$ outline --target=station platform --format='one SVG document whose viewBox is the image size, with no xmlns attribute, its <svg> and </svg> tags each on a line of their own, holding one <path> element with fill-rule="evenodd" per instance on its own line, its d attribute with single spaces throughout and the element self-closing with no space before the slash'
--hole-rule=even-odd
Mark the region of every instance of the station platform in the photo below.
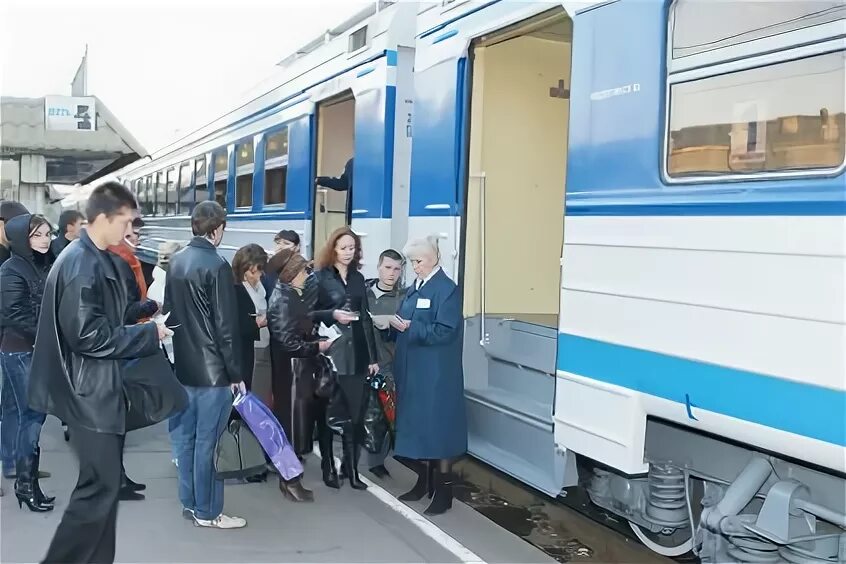
<svg viewBox="0 0 846 564">
<path fill-rule="evenodd" d="M 388 562 L 403 563 L 432 562 L 548 563 L 556 560 L 457 500 L 451 512 L 429 519 L 421 514 L 428 500 L 406 506 L 394 497 L 412 486 L 414 477 L 408 469 L 390 459 L 389 466 L 392 476 L 386 480 L 367 480 L 370 489 L 362 493 L 345 486 L 339 491 L 326 488 L 320 478 L 319 459 L 311 455 L 306 462 L 305 485 L 316 492 L 314 504 L 295 504 L 284 499 L 277 489 L 276 475 L 271 475 L 265 484 L 226 483 L 225 513 L 245 517 L 249 526 L 239 530 L 214 530 L 198 528 L 183 518 L 177 495 L 176 469 L 170 461 L 170 448 L 165 424 L 128 434 L 124 462 L 131 478 L 147 484 L 145 501 L 120 502 L 116 562 L 134 563 L 337 562 Z M 0 499 L 0 562 L 39 562 L 60 520 L 77 477 L 76 461 L 56 419 L 49 416 L 41 434 L 42 468 L 53 475 L 41 483 L 46 493 L 57 496 L 55 511 L 42 515 L 18 508 L 9 479 L 4 481 L 5 496 Z"/>
</svg>

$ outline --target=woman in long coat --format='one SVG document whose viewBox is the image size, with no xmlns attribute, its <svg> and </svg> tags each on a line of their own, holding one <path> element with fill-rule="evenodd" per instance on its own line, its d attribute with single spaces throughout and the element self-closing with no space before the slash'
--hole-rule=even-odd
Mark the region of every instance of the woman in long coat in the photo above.
<svg viewBox="0 0 846 564">
<path fill-rule="evenodd" d="M 412 265 L 417 278 L 408 289 L 395 320 L 391 321 L 397 340 L 394 369 L 397 394 L 395 455 L 420 461 L 417 482 L 412 490 L 399 498 L 405 501 L 416 501 L 422 498 L 430 488 L 434 488 L 434 499 L 425 513 L 440 514 L 451 508 L 453 493 L 450 472 L 451 462 L 467 451 L 467 432 L 462 361 L 462 316 L 460 295 L 457 286 L 438 265 L 440 257 L 436 238 L 411 241 L 406 247 L 405 253 Z"/>
<path fill-rule="evenodd" d="M 298 455 L 303 455 L 312 450 L 314 385 L 313 380 L 314 366 L 311 360 L 328 348 L 329 342 L 318 342 L 313 335 L 313 325 L 301 296 L 307 275 L 307 260 L 290 250 L 284 248 L 270 259 L 268 269 L 278 273 L 278 280 L 268 304 L 267 318 L 271 339 L 273 410 Z M 279 489 L 291 501 L 313 501 L 313 492 L 302 487 L 301 476 L 288 481 L 283 480 L 280 475 Z"/>
</svg>

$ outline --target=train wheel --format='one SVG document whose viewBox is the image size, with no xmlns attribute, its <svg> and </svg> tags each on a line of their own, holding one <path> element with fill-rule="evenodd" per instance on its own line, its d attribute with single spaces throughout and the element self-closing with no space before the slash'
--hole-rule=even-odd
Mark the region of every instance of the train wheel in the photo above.
<svg viewBox="0 0 846 564">
<path fill-rule="evenodd" d="M 692 535 L 688 537 L 679 544 L 680 539 L 677 538 L 682 531 L 678 531 L 672 535 L 658 535 L 642 530 L 640 526 L 632 522 L 629 522 L 630 527 L 641 542 L 651 550 L 665 557 L 674 558 L 681 556 L 691 551 L 693 547 L 693 540 Z"/>
</svg>

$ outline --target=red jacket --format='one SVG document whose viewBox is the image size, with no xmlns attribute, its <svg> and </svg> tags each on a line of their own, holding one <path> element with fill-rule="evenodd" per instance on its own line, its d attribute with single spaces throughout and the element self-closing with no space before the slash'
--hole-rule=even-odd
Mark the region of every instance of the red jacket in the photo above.
<svg viewBox="0 0 846 564">
<path fill-rule="evenodd" d="M 119 256 L 128 263 L 132 270 L 139 288 L 141 301 L 147 300 L 147 287 L 140 261 L 136 256 L 133 250 L 126 243 L 113 246 L 109 246 L 108 250 Z M 145 319 L 139 321 L 142 323 Z"/>
</svg>

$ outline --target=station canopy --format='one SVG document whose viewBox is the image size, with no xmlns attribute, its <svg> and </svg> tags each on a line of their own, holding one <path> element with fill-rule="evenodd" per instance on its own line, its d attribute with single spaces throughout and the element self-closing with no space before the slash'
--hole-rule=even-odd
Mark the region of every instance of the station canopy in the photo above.
<svg viewBox="0 0 846 564">
<path fill-rule="evenodd" d="M 46 161 L 46 184 L 86 184 L 120 169 L 146 155 L 147 151 L 120 123 L 102 102 L 94 96 L 76 97 L 51 96 L 38 98 L 4 97 L 0 98 L 0 119 L 2 126 L 0 133 L 0 158 L 12 158 L 18 155 L 43 155 Z"/>
</svg>

